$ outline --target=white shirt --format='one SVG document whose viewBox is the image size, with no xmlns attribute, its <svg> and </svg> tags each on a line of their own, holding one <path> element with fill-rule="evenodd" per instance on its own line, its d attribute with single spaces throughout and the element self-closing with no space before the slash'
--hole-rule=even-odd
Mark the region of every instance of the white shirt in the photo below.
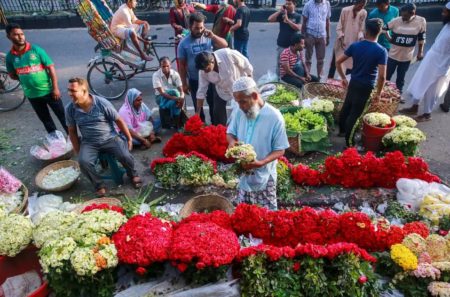
<svg viewBox="0 0 450 297">
<path fill-rule="evenodd" d="M 209 84 L 209 83 L 213 83 L 220 98 L 225 101 L 229 101 L 233 100 L 232 84 L 241 77 L 246 76 L 252 76 L 253 72 L 253 67 L 250 63 L 247 58 L 243 56 L 240 52 L 227 48 L 217 50 L 213 53 L 218 67 L 218 72 L 212 71 L 206 73 L 202 70 L 199 71 L 199 87 L 197 93 L 197 99 L 205 99 Z"/>
<path fill-rule="evenodd" d="M 136 22 L 137 18 L 134 13 L 132 9 L 127 6 L 127 4 L 122 4 L 114 14 L 112 18 L 110 26 L 111 30 L 113 33 L 119 28 L 128 28 L 130 27 Z"/>
<path fill-rule="evenodd" d="M 174 69 L 170 69 L 170 73 L 168 79 L 166 76 L 162 71 L 160 68 L 159 70 L 154 73 L 152 77 L 153 88 L 155 89 L 155 94 L 156 96 L 160 95 L 160 94 L 157 89 L 158 88 L 162 88 L 164 92 L 168 89 L 176 89 L 182 86 L 182 84 L 180 76 Z"/>
</svg>

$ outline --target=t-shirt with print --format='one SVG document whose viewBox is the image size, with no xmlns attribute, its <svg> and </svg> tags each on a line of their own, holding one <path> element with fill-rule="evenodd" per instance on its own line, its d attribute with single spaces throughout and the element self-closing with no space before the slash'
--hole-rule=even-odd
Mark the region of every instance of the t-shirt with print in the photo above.
<svg viewBox="0 0 450 297">
<path fill-rule="evenodd" d="M 18 52 L 13 49 L 6 55 L 6 65 L 8 73 L 15 73 L 18 77 L 25 95 L 27 98 L 32 99 L 48 95 L 52 92 L 52 82 L 47 69 L 50 66 L 54 63 L 44 50 L 38 46 L 27 43 L 24 50 L 22 52 Z"/>
<path fill-rule="evenodd" d="M 399 16 L 399 12 L 398 8 L 393 6 L 394 5 L 390 5 L 388 9 L 385 13 L 380 12 L 377 8 L 373 9 L 369 14 L 368 19 L 376 18 L 380 18 L 383 22 L 383 26 L 385 26 L 391 21 L 395 18 Z M 384 47 L 389 50 L 391 46 L 390 41 L 386 38 L 385 34 L 380 34 L 378 38 L 378 43 L 382 45 Z"/>
<path fill-rule="evenodd" d="M 424 17 L 418 16 L 413 16 L 411 20 L 407 22 L 403 21 L 401 17 L 396 18 L 388 23 L 387 27 L 391 32 L 392 41 L 391 42 L 391 48 L 389 52 L 389 57 L 397 61 L 404 62 L 412 60 L 414 54 L 415 46 L 418 40 L 424 40 L 425 36 L 426 28 L 426 21 Z"/>
<path fill-rule="evenodd" d="M 299 61 L 303 61 L 303 57 L 302 54 L 303 52 L 292 53 L 291 49 L 289 48 L 285 48 L 280 55 L 280 77 L 286 76 L 286 72 L 282 66 L 284 64 L 288 63 L 289 67 L 292 71 L 294 67 Z"/>
<path fill-rule="evenodd" d="M 292 35 L 297 32 L 297 31 L 293 29 L 290 25 L 284 22 L 283 18 L 283 14 L 279 14 L 277 18 L 277 20 L 280 24 L 280 28 L 277 40 L 277 44 L 279 47 L 286 48 L 290 46 L 291 40 Z M 300 24 L 301 19 L 301 15 L 294 11 L 293 13 L 288 13 L 288 19 L 295 23 L 296 24 Z"/>
<path fill-rule="evenodd" d="M 240 19 L 242 20 L 242 24 L 241 25 L 234 33 L 234 38 L 240 40 L 248 40 L 249 38 L 249 32 L 248 27 L 250 19 L 250 9 L 246 6 L 242 6 L 237 9 L 234 19 L 235 22 Z"/>
<path fill-rule="evenodd" d="M 198 80 L 199 78 L 198 70 L 195 64 L 195 58 L 197 54 L 204 52 L 213 52 L 212 44 L 212 40 L 209 38 L 202 35 L 200 38 L 194 38 L 189 34 L 181 40 L 179 44 L 177 49 L 178 59 L 181 60 L 186 60 L 187 64 L 187 68 L 188 77 L 193 80 Z"/>
<path fill-rule="evenodd" d="M 119 114 L 111 103 L 107 100 L 98 96 L 92 95 L 93 103 L 90 111 L 86 112 L 84 111 L 72 102 L 66 106 L 66 122 L 67 126 L 78 126 L 81 133 L 83 143 L 96 144 L 103 144 L 118 135 L 114 127 L 114 122 L 119 118 Z"/>
<path fill-rule="evenodd" d="M 176 89 L 182 86 L 182 84 L 180 76 L 174 69 L 170 69 L 170 73 L 168 78 L 164 73 L 163 73 L 161 69 L 160 69 L 154 73 L 152 77 L 152 81 L 153 87 L 155 90 L 155 95 L 157 96 L 161 94 L 158 92 L 157 88 L 162 88 L 164 92 L 165 91 L 171 89 Z"/>
<path fill-rule="evenodd" d="M 378 72 L 378 65 L 386 65 L 387 61 L 387 50 L 377 43 L 365 40 L 353 43 L 349 47 L 345 52 L 345 55 L 353 58 L 353 67 L 351 73 L 351 80 L 354 80 L 364 85 L 373 87 L 376 81 Z"/>
</svg>

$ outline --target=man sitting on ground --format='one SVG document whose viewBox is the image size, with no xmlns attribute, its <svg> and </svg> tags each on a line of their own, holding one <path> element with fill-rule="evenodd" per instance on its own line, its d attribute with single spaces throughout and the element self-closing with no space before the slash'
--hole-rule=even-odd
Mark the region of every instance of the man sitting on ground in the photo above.
<svg viewBox="0 0 450 297">
<path fill-rule="evenodd" d="M 82 78 L 73 78 L 69 80 L 68 93 L 72 100 L 66 107 L 66 119 L 70 137 L 75 153 L 79 154 L 79 161 L 81 170 L 94 185 L 98 196 L 104 196 L 106 193 L 106 188 L 101 177 L 97 172 L 95 166 L 99 153 L 104 153 L 113 154 L 118 161 L 123 165 L 134 186 L 137 188 L 143 186 L 135 168 L 135 162 L 133 157 L 130 152 L 132 148 L 132 137 L 125 122 L 119 115 L 111 103 L 104 98 L 89 94 L 87 81 Z M 114 122 L 126 137 L 127 143 L 118 135 L 114 127 Z M 77 127 L 81 131 L 81 142 L 78 136 Z"/>
<path fill-rule="evenodd" d="M 135 15 L 133 11 L 137 4 L 137 0 L 127 0 L 125 4 L 121 5 L 118 9 L 114 14 L 110 26 L 111 31 L 114 35 L 122 40 L 131 40 L 135 48 L 139 53 L 140 57 L 144 60 L 150 61 L 153 59 L 146 55 L 143 49 L 141 49 L 139 42 L 140 41 L 144 43 L 144 49 L 148 51 L 149 42 L 147 38 L 150 27 L 149 23 L 147 21 L 139 20 Z"/>
</svg>

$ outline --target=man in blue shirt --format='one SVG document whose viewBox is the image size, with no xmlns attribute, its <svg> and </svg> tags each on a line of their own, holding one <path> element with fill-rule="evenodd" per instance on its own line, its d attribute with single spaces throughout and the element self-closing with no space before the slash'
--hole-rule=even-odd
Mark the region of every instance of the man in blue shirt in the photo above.
<svg viewBox="0 0 450 297">
<path fill-rule="evenodd" d="M 387 51 L 380 45 L 376 42 L 382 30 L 383 20 L 377 19 L 371 19 L 366 22 L 366 36 L 365 40 L 351 44 L 349 48 L 344 53 L 336 62 L 336 66 L 343 83 L 344 87 L 348 87 L 347 94 L 339 118 L 340 135 L 345 134 L 346 142 L 347 146 L 352 146 L 356 124 L 369 102 L 369 98 L 377 82 L 375 100 L 379 100 L 386 78 Z M 353 61 L 350 84 L 347 80 L 343 68 L 343 62 L 351 57 Z"/>
<path fill-rule="evenodd" d="M 373 9 L 368 15 L 368 19 L 377 18 L 381 19 L 383 22 L 383 27 L 386 27 L 388 23 L 399 16 L 399 12 L 398 8 L 394 7 L 395 6 L 390 5 L 390 0 L 377 0 L 376 3 L 377 8 Z M 382 33 L 378 38 L 378 43 L 389 51 L 391 47 L 391 45 L 387 37 Z"/>
<path fill-rule="evenodd" d="M 189 20 L 190 30 L 190 34 L 183 38 L 183 40 L 178 44 L 177 53 L 179 65 L 179 72 L 183 86 L 183 90 L 185 94 L 191 94 L 191 95 L 196 112 L 197 112 L 197 100 L 196 95 L 199 84 L 199 71 L 196 67 L 195 62 L 195 58 L 200 52 L 213 52 L 213 44 L 217 49 L 227 47 L 228 45 L 226 41 L 209 30 L 206 29 L 204 25 L 206 18 L 203 14 L 197 12 L 190 15 Z M 206 99 L 210 108 L 211 122 L 213 118 L 213 92 L 211 87 Z M 205 117 L 202 109 L 200 115 L 202 120 L 205 121 Z"/>
<path fill-rule="evenodd" d="M 98 196 L 104 196 L 106 193 L 106 188 L 102 179 L 95 169 L 95 165 L 99 153 L 102 152 L 113 154 L 119 162 L 121 162 L 133 184 L 136 188 L 140 187 L 142 183 L 136 171 L 134 159 L 130 152 L 132 148 L 132 137 L 125 122 L 119 115 L 111 103 L 103 98 L 89 94 L 87 80 L 80 78 L 73 78 L 69 80 L 68 93 L 72 100 L 66 107 L 66 120 L 69 132 L 69 136 L 73 146 L 75 153 L 79 154 L 79 159 L 80 167 L 82 171 L 94 185 Z M 127 143 L 118 135 L 114 127 L 115 123 L 127 138 Z M 82 135 L 81 142 L 78 136 L 78 128 Z"/>
<path fill-rule="evenodd" d="M 244 203 L 258 204 L 273 210 L 277 209 L 276 189 L 277 175 L 276 167 L 278 158 L 284 155 L 285 149 L 289 148 L 289 144 L 286 133 L 284 120 L 280 112 L 275 108 L 262 100 L 254 80 L 249 77 L 242 77 L 233 83 L 233 95 L 240 108 L 235 113 L 227 129 L 227 139 L 230 147 L 235 146 L 239 142 L 252 145 L 257 155 L 257 160 L 251 163 L 241 166 L 249 172 L 240 178 L 237 202 Z"/>
</svg>

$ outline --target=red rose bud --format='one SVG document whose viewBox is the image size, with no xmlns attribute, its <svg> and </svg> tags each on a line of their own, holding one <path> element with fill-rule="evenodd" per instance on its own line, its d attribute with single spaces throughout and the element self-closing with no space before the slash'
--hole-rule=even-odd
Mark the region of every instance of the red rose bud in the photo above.
<svg viewBox="0 0 450 297">
<path fill-rule="evenodd" d="M 439 235 L 444 236 L 446 236 L 449 232 L 449 230 L 439 230 Z"/>
<path fill-rule="evenodd" d="M 144 267 L 139 267 L 136 269 L 136 273 L 141 276 L 145 275 L 147 271 Z"/>
<path fill-rule="evenodd" d="M 184 272 L 188 267 L 188 265 L 184 263 L 181 263 L 177 265 L 177 267 L 180 272 Z"/>
<path fill-rule="evenodd" d="M 363 275 L 358 278 L 358 282 L 361 284 L 365 284 L 367 282 L 368 278 L 364 275 Z"/>
<path fill-rule="evenodd" d="M 293 266 L 293 271 L 296 272 L 300 270 L 300 263 L 299 262 L 295 262 Z"/>
</svg>

